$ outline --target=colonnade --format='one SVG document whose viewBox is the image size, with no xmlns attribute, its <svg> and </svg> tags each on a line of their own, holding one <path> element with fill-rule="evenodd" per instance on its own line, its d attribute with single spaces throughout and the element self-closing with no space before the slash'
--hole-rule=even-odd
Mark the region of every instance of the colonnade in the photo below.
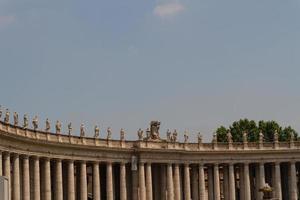
<svg viewBox="0 0 300 200">
<path fill-rule="evenodd" d="M 141 160 L 137 163 L 137 170 L 132 168 L 132 163 L 105 161 L 107 162 L 65 159 L 31 156 L 21 154 L 5 152 L 0 152 L 0 175 L 4 175 L 10 180 L 9 189 L 12 192 L 10 196 L 12 200 L 64 200 L 62 199 L 73 200 L 77 199 L 84 200 L 91 199 L 98 200 L 102 199 L 113 200 L 117 199 L 124 200 L 130 199 L 137 200 L 189 200 L 193 199 L 208 200 L 239 200 L 262 199 L 262 193 L 258 190 L 268 183 L 273 189 L 273 198 L 280 199 L 298 200 L 298 167 L 296 161 L 287 162 L 262 160 L 249 162 L 233 162 L 207 163 L 203 162 L 195 163 L 161 163 L 149 162 Z"/>
</svg>

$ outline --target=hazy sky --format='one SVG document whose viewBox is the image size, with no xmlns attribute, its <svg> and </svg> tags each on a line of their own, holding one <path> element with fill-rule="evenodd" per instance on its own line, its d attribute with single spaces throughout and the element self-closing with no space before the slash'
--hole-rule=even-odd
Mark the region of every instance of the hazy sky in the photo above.
<svg viewBox="0 0 300 200">
<path fill-rule="evenodd" d="M 124 128 L 131 139 L 137 138 L 136 134 L 137 128 L 147 128 L 150 121 L 154 119 L 162 122 L 161 135 L 165 136 L 166 128 L 176 129 L 181 133 L 185 130 L 189 130 L 191 139 L 200 130 L 208 140 L 219 125 L 228 125 L 233 121 L 245 117 L 257 120 L 277 120 L 283 125 L 291 125 L 300 133 L 300 0 L 294 0 L 217 0 L 108 0 L 85 0 L 0 0 L 0 105 L 19 112 L 20 117 L 27 113 L 32 117 L 38 114 L 43 129 L 46 116 L 54 123 L 58 118 L 65 126 L 71 120 L 77 132 L 82 121 L 88 129 L 88 134 L 92 136 L 94 124 L 100 124 L 102 137 L 107 127 L 112 126 L 114 138 L 118 138 L 120 127 Z"/>
</svg>

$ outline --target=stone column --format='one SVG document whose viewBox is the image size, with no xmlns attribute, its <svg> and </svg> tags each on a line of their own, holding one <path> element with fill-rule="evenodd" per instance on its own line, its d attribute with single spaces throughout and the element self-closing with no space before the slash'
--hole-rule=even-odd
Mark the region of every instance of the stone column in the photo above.
<svg viewBox="0 0 300 200">
<path fill-rule="evenodd" d="M 114 199 L 113 192 L 113 183 L 112 168 L 112 163 L 110 162 L 107 163 L 106 174 L 106 179 L 107 195 L 107 200 L 112 200 Z"/>
<path fill-rule="evenodd" d="M 33 178 L 33 187 L 34 185 L 33 191 L 34 189 L 33 196 L 33 200 L 40 200 L 40 172 L 39 159 L 38 157 L 34 157 L 33 160 L 33 173 L 34 171 Z"/>
<path fill-rule="evenodd" d="M 9 187 L 9 199 L 11 199 L 11 177 L 10 170 L 11 172 L 10 167 L 11 169 L 10 162 L 10 155 L 9 153 L 5 153 L 4 156 L 4 166 L 3 175 L 7 177 L 9 181 L 8 185 Z"/>
<path fill-rule="evenodd" d="M 279 199 L 277 200 L 281 200 L 282 198 L 281 183 L 281 179 L 280 164 L 279 162 L 275 162 L 275 167 L 274 165 L 275 170 L 275 174 L 273 175 L 275 175 L 274 180 L 275 178 L 274 184 L 275 182 L 275 197 Z"/>
<path fill-rule="evenodd" d="M 4 175 L 3 174 L 2 169 L 3 171 L 2 166 L 2 152 L 0 150 L 0 176 Z"/>
<path fill-rule="evenodd" d="M 251 200 L 251 194 L 250 185 L 249 170 L 249 165 L 248 163 L 244 163 L 244 184 L 245 186 L 244 185 L 245 193 L 244 191 L 245 198 L 243 199 L 247 200 Z"/>
<path fill-rule="evenodd" d="M 168 198 L 166 199 L 170 200 L 174 200 L 174 190 L 173 175 L 172 164 L 168 163 L 167 166 L 167 188 L 168 194 L 167 192 Z"/>
<path fill-rule="evenodd" d="M 120 200 L 127 200 L 127 196 L 126 181 L 126 167 L 125 163 L 122 162 L 120 165 Z"/>
<path fill-rule="evenodd" d="M 152 182 L 152 176 L 151 163 L 147 163 L 146 166 L 146 198 L 147 200 L 151 200 L 153 199 Z"/>
<path fill-rule="evenodd" d="M 199 195 L 198 184 L 199 180 L 198 182 L 198 176 L 199 178 L 198 173 L 199 169 L 196 168 L 196 166 L 193 166 L 191 171 L 192 175 L 191 177 L 192 185 L 192 199 L 199 199 Z"/>
<path fill-rule="evenodd" d="M 16 153 L 13 157 L 13 188 L 12 192 L 13 190 L 13 196 L 12 194 L 13 200 L 20 200 L 20 178 L 19 161 L 19 155 L 17 154 Z"/>
<path fill-rule="evenodd" d="M 23 189 L 23 200 L 30 200 L 30 183 L 29 166 L 29 158 L 27 155 L 23 157 L 23 185 L 22 183 Z"/>
<path fill-rule="evenodd" d="M 56 169 L 56 178 L 55 191 L 56 189 L 55 194 L 55 199 L 58 200 L 63 200 L 63 190 L 62 173 L 62 161 L 59 159 L 57 159 L 55 163 Z"/>
<path fill-rule="evenodd" d="M 146 200 L 146 193 L 145 189 L 146 191 L 145 184 L 145 178 L 144 167 L 144 163 L 140 162 L 142 163 L 139 163 L 139 186 L 140 196 L 140 200 Z"/>
<path fill-rule="evenodd" d="M 229 197 L 229 176 L 228 167 L 227 165 L 223 165 L 223 192 L 224 200 L 230 200 Z"/>
<path fill-rule="evenodd" d="M 220 200 L 220 189 L 219 174 L 219 166 L 220 165 L 216 164 L 214 166 L 214 199 L 216 200 Z"/>
<path fill-rule="evenodd" d="M 87 178 L 86 163 L 85 161 L 81 161 L 80 172 L 80 200 L 87 200 Z"/>
<path fill-rule="evenodd" d="M 259 185 L 258 183 L 259 188 L 258 189 L 262 188 L 265 184 L 265 176 L 264 163 L 262 162 L 260 163 L 259 164 Z M 262 199 L 263 197 L 263 193 L 261 192 L 259 192 L 259 199 Z"/>
<path fill-rule="evenodd" d="M 204 167 L 202 163 L 200 163 L 199 166 L 199 194 L 200 200 L 204 200 L 205 198 L 205 180 Z"/>
<path fill-rule="evenodd" d="M 93 180 L 92 178 L 93 184 L 93 199 L 96 200 L 100 200 L 100 181 L 99 164 L 98 162 L 94 162 L 93 165 Z"/>
<path fill-rule="evenodd" d="M 208 166 L 208 198 L 209 200 L 213 200 L 214 198 L 214 186 L 213 175 L 213 171 L 212 166 Z"/>
<path fill-rule="evenodd" d="M 74 174 L 74 162 L 73 160 L 69 160 L 68 163 L 68 187 L 67 185 L 68 189 L 68 192 L 67 197 L 68 195 L 68 200 L 75 200 L 75 184 L 74 177 L 75 179 Z"/>
<path fill-rule="evenodd" d="M 235 164 L 231 163 L 229 165 L 229 198 L 230 200 L 234 200 L 236 199 L 235 190 L 235 180 L 234 165 Z"/>
<path fill-rule="evenodd" d="M 45 176 L 43 177 L 45 177 L 44 181 L 43 185 L 44 184 L 45 191 L 44 196 L 45 194 L 44 200 L 51 200 L 51 174 L 50 163 L 50 159 L 48 158 L 46 158 L 44 162 L 44 170 Z"/>
<path fill-rule="evenodd" d="M 292 200 L 296 200 L 298 199 L 297 190 L 297 182 L 296 178 L 297 178 L 296 170 L 295 161 L 292 161 L 290 164 L 290 199 Z"/>
<path fill-rule="evenodd" d="M 180 178 L 179 165 L 177 164 L 175 164 L 174 169 L 174 185 L 175 189 L 174 194 L 175 200 L 180 200 L 181 198 L 181 193 L 180 182 Z"/>
<path fill-rule="evenodd" d="M 190 180 L 190 171 L 189 164 L 185 163 L 184 166 L 184 188 L 185 200 L 189 200 L 191 199 L 191 195 Z"/>
</svg>

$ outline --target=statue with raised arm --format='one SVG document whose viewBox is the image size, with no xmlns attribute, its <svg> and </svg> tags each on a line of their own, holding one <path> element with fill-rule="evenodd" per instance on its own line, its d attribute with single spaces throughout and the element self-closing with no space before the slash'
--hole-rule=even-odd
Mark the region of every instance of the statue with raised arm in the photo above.
<svg viewBox="0 0 300 200">
<path fill-rule="evenodd" d="M 143 140 L 144 135 L 143 134 L 143 130 L 140 128 L 137 133 L 138 137 L 140 141 Z"/>
<path fill-rule="evenodd" d="M 198 142 L 199 144 L 202 143 L 202 135 L 199 131 L 198 133 Z"/>
<path fill-rule="evenodd" d="M 56 134 L 60 134 L 61 133 L 61 129 L 62 125 L 60 121 L 57 120 L 56 123 L 56 127 L 55 125 L 56 130 Z"/>
<path fill-rule="evenodd" d="M 83 122 L 80 126 L 80 137 L 84 137 L 85 135 L 84 125 Z"/>
<path fill-rule="evenodd" d="M 188 131 L 185 130 L 184 133 L 184 143 L 188 143 L 189 136 Z"/>
<path fill-rule="evenodd" d="M 120 140 L 123 141 L 125 140 L 125 130 L 122 128 L 121 127 L 120 134 Z"/>
<path fill-rule="evenodd" d="M 175 129 L 172 135 L 172 140 L 173 142 L 177 142 L 177 140 L 178 134 L 176 129 Z"/>
<path fill-rule="evenodd" d="M 14 125 L 17 126 L 19 122 L 18 117 L 18 113 L 16 112 L 15 111 L 13 116 L 14 120 Z"/>
<path fill-rule="evenodd" d="M 96 125 L 95 124 L 94 133 L 94 138 L 98 138 L 100 134 L 100 128 Z"/>
<path fill-rule="evenodd" d="M 70 136 L 72 133 L 72 125 L 71 121 L 68 125 L 68 135 Z"/>
<path fill-rule="evenodd" d="M 110 127 L 108 127 L 107 130 L 107 140 L 110 140 L 112 135 L 112 131 Z"/>
<path fill-rule="evenodd" d="M 6 109 L 6 111 L 4 121 L 5 123 L 9 123 L 9 121 L 10 113 L 8 109 Z"/>
<path fill-rule="evenodd" d="M 23 121 L 23 127 L 24 129 L 28 128 L 28 123 L 29 125 L 28 118 L 27 114 L 24 114 Z"/>
<path fill-rule="evenodd" d="M 38 129 L 38 118 L 39 117 L 35 116 L 32 121 L 33 129 L 36 130 Z"/>
<path fill-rule="evenodd" d="M 48 132 L 49 132 L 51 127 L 50 126 L 50 122 L 48 118 L 47 117 L 45 124 L 46 122 L 45 127 L 45 131 Z"/>
<path fill-rule="evenodd" d="M 230 131 L 228 131 L 227 134 L 227 139 L 228 143 L 232 143 L 232 135 Z"/>
<path fill-rule="evenodd" d="M 167 137 L 167 141 L 170 142 L 171 140 L 171 132 L 168 128 L 166 133 Z"/>
</svg>

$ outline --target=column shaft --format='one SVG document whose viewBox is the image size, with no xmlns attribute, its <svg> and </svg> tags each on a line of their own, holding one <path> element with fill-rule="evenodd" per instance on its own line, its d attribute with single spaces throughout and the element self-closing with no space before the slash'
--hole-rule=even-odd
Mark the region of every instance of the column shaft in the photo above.
<svg viewBox="0 0 300 200">
<path fill-rule="evenodd" d="M 87 200 L 87 179 L 86 162 L 84 161 L 81 162 L 80 173 L 80 191 L 81 189 L 80 194 L 80 200 Z"/>
<path fill-rule="evenodd" d="M 9 187 L 9 199 L 11 199 L 11 181 L 12 183 L 11 179 L 11 175 L 10 170 L 11 172 L 10 168 L 11 168 L 10 164 L 11 166 L 10 161 L 10 155 L 11 154 L 7 153 L 5 154 L 4 155 L 4 168 L 3 173 L 4 171 L 3 175 L 7 177 L 9 181 L 8 185 Z"/>
<path fill-rule="evenodd" d="M 199 167 L 199 194 L 200 200 L 204 200 L 205 198 L 205 179 L 204 168 L 203 164 L 200 164 Z"/>
<path fill-rule="evenodd" d="M 174 190 L 173 175 L 172 164 L 168 163 L 167 168 L 167 182 L 168 200 L 174 200 Z"/>
<path fill-rule="evenodd" d="M 75 180 L 74 173 L 74 162 L 73 160 L 69 160 L 68 163 L 68 187 L 67 185 L 68 189 L 68 192 L 67 197 L 68 195 L 68 200 L 75 200 L 75 185 L 74 178 Z"/>
<path fill-rule="evenodd" d="M 275 175 L 274 173 L 275 177 L 274 176 L 275 180 L 275 195 L 277 196 L 274 196 L 280 200 L 282 199 L 281 183 L 281 178 L 280 163 L 278 162 L 276 162 L 274 168 L 275 166 Z"/>
<path fill-rule="evenodd" d="M 20 177 L 19 160 L 19 155 L 15 154 L 13 157 L 13 191 L 12 189 L 13 193 L 13 200 L 20 200 Z"/>
<path fill-rule="evenodd" d="M 243 199 L 247 200 L 251 200 L 251 194 L 250 185 L 249 170 L 249 165 L 248 163 L 244 163 L 244 184 L 245 194 L 244 192 L 245 198 Z"/>
<path fill-rule="evenodd" d="M 184 167 L 184 188 L 185 200 L 189 200 L 191 199 L 191 195 L 190 180 L 190 171 L 189 164 L 185 164 Z"/>
<path fill-rule="evenodd" d="M 147 198 L 145 199 L 149 200 L 152 200 L 153 199 L 152 182 L 152 174 L 151 163 L 147 163 L 146 166 L 146 196 Z"/>
<path fill-rule="evenodd" d="M 290 199 L 292 200 L 296 200 L 298 199 L 297 190 L 297 182 L 296 177 L 297 179 L 296 169 L 295 162 L 291 162 L 290 165 L 290 188 L 291 186 L 290 191 Z"/>
<path fill-rule="evenodd" d="M 180 180 L 180 178 L 179 165 L 177 164 L 175 164 L 174 169 L 174 184 L 175 190 L 174 192 L 175 200 L 180 200 L 181 198 Z"/>
<path fill-rule="evenodd" d="M 57 159 L 55 163 L 56 165 L 56 182 L 55 187 L 56 185 L 55 190 L 56 188 L 55 194 L 56 200 L 63 200 L 63 190 L 62 173 L 62 162 L 59 158 L 58 161 Z"/>
<path fill-rule="evenodd" d="M 127 200 L 127 196 L 126 181 L 126 167 L 125 163 L 121 163 L 120 166 L 120 195 L 121 193 L 120 198 L 120 200 Z"/>
<path fill-rule="evenodd" d="M 93 163 L 93 180 L 92 178 L 93 184 L 93 199 L 96 200 L 100 200 L 100 177 L 99 168 L 99 164 L 100 163 L 97 162 Z"/>
<path fill-rule="evenodd" d="M 46 158 L 44 162 L 44 170 L 45 174 L 44 178 L 45 176 L 44 185 L 45 191 L 44 196 L 45 194 L 44 200 L 51 200 L 51 176 L 50 163 L 50 159 L 48 158 Z"/>
<path fill-rule="evenodd" d="M 209 166 L 208 169 L 208 198 L 209 200 L 213 200 L 214 198 L 214 184 L 213 175 L 213 171 L 212 166 Z"/>
<path fill-rule="evenodd" d="M 29 166 L 29 160 L 28 156 L 25 156 L 23 159 L 23 185 L 22 183 L 23 189 L 23 200 L 30 200 L 30 183 Z"/>
<path fill-rule="evenodd" d="M 33 178 L 34 176 L 33 181 L 33 188 L 34 186 L 33 191 L 34 191 L 33 194 L 33 200 L 40 200 L 40 172 L 39 159 L 38 157 L 34 157 L 33 162 L 33 169 L 34 173 Z"/>
<path fill-rule="evenodd" d="M 192 175 L 191 177 L 192 185 L 192 199 L 199 199 L 199 192 L 198 187 L 199 189 L 198 184 L 199 184 L 198 177 L 199 177 L 198 174 L 199 168 L 198 170 L 196 166 L 193 166 L 191 171 Z"/>
<path fill-rule="evenodd" d="M 112 164 L 113 163 L 109 162 L 107 164 L 106 177 L 107 175 L 106 179 L 107 177 L 106 181 L 108 182 L 106 182 L 107 188 L 107 200 L 112 200 L 114 199 L 113 192 L 113 185 L 112 170 Z"/>
<path fill-rule="evenodd" d="M 234 200 L 236 199 L 235 190 L 235 181 L 234 166 L 231 162 L 229 165 L 229 198 L 230 200 Z"/>
<path fill-rule="evenodd" d="M 220 165 L 216 164 L 214 166 L 214 199 L 216 200 L 220 200 L 220 189 L 219 174 L 219 166 Z"/>
<path fill-rule="evenodd" d="M 2 152 L 0 150 L 0 176 L 4 175 L 3 174 L 3 173 L 2 170 L 3 172 L 2 165 Z"/>
<path fill-rule="evenodd" d="M 145 181 L 144 165 L 144 163 L 139 163 L 139 186 L 140 196 L 140 200 L 146 200 Z"/>
<path fill-rule="evenodd" d="M 260 162 L 262 163 L 259 163 L 259 185 L 258 183 L 259 188 L 258 189 L 262 188 L 265 184 L 265 176 L 264 163 Z M 263 197 L 263 193 L 261 192 L 259 192 L 259 199 L 262 199 Z"/>
</svg>

